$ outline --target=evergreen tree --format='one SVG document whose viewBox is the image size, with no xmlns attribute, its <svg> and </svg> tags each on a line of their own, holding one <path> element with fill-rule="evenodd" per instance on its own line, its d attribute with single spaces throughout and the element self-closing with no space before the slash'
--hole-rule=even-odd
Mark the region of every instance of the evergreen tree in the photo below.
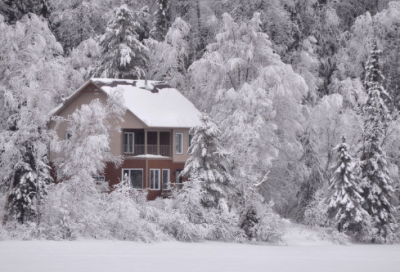
<svg viewBox="0 0 400 272">
<path fill-rule="evenodd" d="M 227 169 L 227 154 L 219 143 L 219 139 L 221 132 L 214 122 L 207 115 L 203 114 L 201 118 L 202 125 L 192 129 L 194 136 L 190 147 L 188 153 L 190 157 L 186 162 L 185 167 L 181 175 L 200 182 L 205 192 L 201 201 L 203 206 L 210 208 L 212 207 L 217 208 L 228 201 L 234 193 L 232 179 Z M 224 199 L 223 203 L 220 201 Z"/>
<path fill-rule="evenodd" d="M 153 24 L 153 28 L 151 31 L 151 37 L 156 40 L 159 41 L 163 41 L 168 30 L 170 22 L 169 7 L 169 0 L 157 0 L 158 8 L 154 15 L 155 19 Z"/>
<path fill-rule="evenodd" d="M 209 228 L 206 238 L 212 240 L 217 240 L 230 241 L 234 240 L 241 241 L 244 235 L 238 227 L 238 220 L 237 216 L 229 211 L 232 202 L 235 195 L 234 185 L 231 177 L 227 169 L 228 164 L 227 159 L 227 154 L 221 146 L 219 140 L 221 132 L 211 118 L 204 114 L 201 117 L 202 124 L 192 129 L 194 136 L 189 151 L 189 158 L 181 175 L 189 178 L 182 191 L 175 197 L 177 201 L 174 206 L 178 206 L 182 213 L 187 214 L 191 222 L 197 224 L 206 224 Z M 181 203 L 188 203 L 183 208 Z"/>
<path fill-rule="evenodd" d="M 373 224 L 377 231 L 373 240 L 376 242 L 388 243 L 394 241 L 394 231 L 397 226 L 395 215 L 396 210 L 392 203 L 394 190 L 392 186 L 394 182 L 389 175 L 388 166 L 386 159 L 386 154 L 382 147 L 382 143 L 387 128 L 391 119 L 389 111 L 383 99 L 389 100 L 390 98 L 382 84 L 383 76 L 380 70 L 379 63 L 379 55 L 381 52 L 377 47 L 376 41 L 374 41 L 372 50 L 366 66 L 366 71 L 365 84 L 369 98 L 363 108 L 363 113 L 365 117 L 362 139 L 363 144 L 361 158 L 361 175 L 364 191 L 363 196 L 365 200 L 365 207 L 372 218 Z"/>
<path fill-rule="evenodd" d="M 102 62 L 98 68 L 96 74 L 96 76 L 118 78 L 132 78 L 134 79 L 143 78 L 146 74 L 148 63 L 148 49 L 139 39 L 139 32 L 142 28 L 133 11 L 129 9 L 127 5 L 123 5 L 116 9 L 114 17 L 109 22 L 105 34 L 101 37 L 100 44 L 102 51 Z"/>
<path fill-rule="evenodd" d="M 334 221 L 337 225 L 338 231 L 341 232 L 353 227 L 360 226 L 364 221 L 369 220 L 368 213 L 363 209 L 361 205 L 364 200 L 361 195 L 363 191 L 361 187 L 360 182 L 354 174 L 354 163 L 352 158 L 348 152 L 349 147 L 346 143 L 346 138 L 342 135 L 342 143 L 338 145 L 335 149 L 338 153 L 338 162 L 332 178 L 330 186 L 330 196 L 328 199 L 328 217 Z"/>
</svg>

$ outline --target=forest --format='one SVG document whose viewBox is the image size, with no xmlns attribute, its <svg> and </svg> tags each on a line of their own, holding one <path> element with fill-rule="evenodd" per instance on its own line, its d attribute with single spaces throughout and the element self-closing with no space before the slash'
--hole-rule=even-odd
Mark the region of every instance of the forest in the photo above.
<svg viewBox="0 0 400 272">
<path fill-rule="evenodd" d="M 78 238 L 113 239 L 150 242 L 176 240 L 181 241 L 280 242 L 286 230 L 294 222 L 318 229 L 340 244 L 355 242 L 391 244 L 399 241 L 400 199 L 400 118 L 400 1 L 377 0 L 27 0 L 2 0 L 0 5 L 0 214 L 2 221 L 0 240 L 13 239 L 73 240 Z M 124 180 L 114 188 L 92 180 L 92 176 L 102 172 L 109 161 L 119 164 L 123 158 L 103 154 L 109 145 L 109 134 L 116 128 L 106 121 L 108 117 L 120 118 L 125 112 L 117 92 L 109 97 L 106 106 L 96 101 L 74 112 L 67 121 L 78 138 L 74 141 L 61 140 L 48 127 L 52 110 L 92 77 L 166 81 L 177 89 L 203 113 L 201 126 L 193 128 L 194 138 L 183 174 L 188 180 L 182 190 L 174 191 L 172 198 L 146 202 L 146 192 L 133 189 Z M 53 163 L 61 179 L 53 181 L 48 157 L 49 147 L 64 156 Z"/>
</svg>

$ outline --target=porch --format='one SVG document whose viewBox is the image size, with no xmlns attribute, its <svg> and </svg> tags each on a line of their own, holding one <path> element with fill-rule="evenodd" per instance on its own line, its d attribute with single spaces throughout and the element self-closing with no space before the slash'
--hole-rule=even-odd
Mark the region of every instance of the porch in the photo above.
<svg viewBox="0 0 400 272">
<path fill-rule="evenodd" d="M 159 155 L 165 157 L 172 157 L 172 139 L 171 137 L 172 131 L 152 131 L 133 129 L 124 129 L 123 132 L 123 152 L 124 156 L 136 156 L 149 154 L 150 155 Z"/>
</svg>

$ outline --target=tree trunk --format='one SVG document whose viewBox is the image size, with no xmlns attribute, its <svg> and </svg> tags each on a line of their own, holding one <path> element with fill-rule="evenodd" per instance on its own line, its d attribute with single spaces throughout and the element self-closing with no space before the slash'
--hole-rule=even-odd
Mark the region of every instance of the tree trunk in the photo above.
<svg viewBox="0 0 400 272">
<path fill-rule="evenodd" d="M 4 213 L 2 222 L 3 226 L 7 224 L 8 220 L 9 208 L 9 200 L 10 194 L 13 188 L 14 182 L 15 180 L 16 170 L 14 169 L 11 181 L 9 188 L 9 190 L 7 194 L 6 200 L 4 208 Z"/>
</svg>

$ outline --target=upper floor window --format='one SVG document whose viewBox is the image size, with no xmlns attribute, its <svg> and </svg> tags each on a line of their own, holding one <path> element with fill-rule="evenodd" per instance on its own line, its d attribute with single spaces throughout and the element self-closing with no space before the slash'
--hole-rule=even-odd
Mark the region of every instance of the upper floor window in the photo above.
<svg viewBox="0 0 400 272">
<path fill-rule="evenodd" d="M 133 154 L 134 152 L 134 133 L 132 132 L 124 132 L 124 153 Z"/>
<path fill-rule="evenodd" d="M 175 146 L 176 154 L 183 154 L 183 133 L 176 133 L 175 140 Z"/>
</svg>

